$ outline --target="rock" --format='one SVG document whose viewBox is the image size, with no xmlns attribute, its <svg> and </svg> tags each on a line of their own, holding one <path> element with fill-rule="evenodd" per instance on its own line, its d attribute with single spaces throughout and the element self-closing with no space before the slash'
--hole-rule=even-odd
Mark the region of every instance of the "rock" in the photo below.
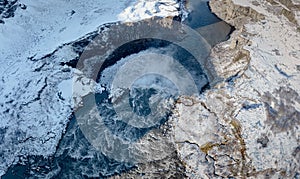
<svg viewBox="0 0 300 179">
<path fill-rule="evenodd" d="M 210 90 L 205 92 L 201 98 L 192 98 L 191 101 L 201 101 L 191 105 L 193 106 L 183 108 L 181 103 L 176 107 L 177 115 L 173 120 L 186 122 L 182 123 L 175 123 L 173 130 L 178 132 L 177 128 L 192 129 L 177 133 L 181 141 L 185 141 L 184 147 L 178 145 L 177 149 L 180 154 L 181 160 L 188 165 L 187 174 L 188 178 L 215 178 L 219 177 L 226 178 L 230 177 L 239 178 L 249 177 L 254 178 L 268 177 L 275 178 L 299 178 L 300 159 L 298 154 L 300 129 L 299 124 L 300 101 L 299 97 L 300 89 L 299 80 L 300 76 L 298 68 L 300 56 L 294 49 L 300 46 L 299 26 L 297 12 L 299 5 L 291 1 L 272 1 L 220 0 L 222 1 L 212 0 L 210 4 L 212 11 L 222 19 L 236 28 L 228 41 L 220 43 L 213 48 L 210 58 L 216 71 L 220 78 Z M 207 121 L 215 121 L 215 124 L 204 130 L 198 127 L 194 130 L 193 127 L 201 125 L 203 120 L 199 109 L 204 107 L 207 111 Z M 189 120 L 198 118 L 187 128 Z M 185 157 L 189 155 L 199 157 L 197 161 L 193 158 Z M 203 154 L 206 154 L 206 162 L 203 162 Z M 198 129 L 206 134 L 195 133 Z M 211 140 L 204 145 L 205 140 Z M 205 137 L 201 137 L 211 135 L 215 137 Z M 193 155 L 189 148 L 193 148 Z"/>
<path fill-rule="evenodd" d="M 17 0 L 11 0 L 7 1 L 8 0 L 4 1 L 0 4 L 0 18 L 9 18 L 14 17 L 14 14 L 17 9 L 18 6 L 16 4 Z"/>
<path fill-rule="evenodd" d="M 228 23 L 232 25 L 237 28 L 239 28 L 244 24 L 247 22 L 252 21 L 256 22 L 260 20 L 264 19 L 264 15 L 260 13 L 256 10 L 247 6 L 240 5 L 239 3 L 234 3 L 234 1 L 230 0 L 225 0 L 219 1 L 215 0 L 211 0 L 210 3 L 211 10 L 216 14 L 222 19 L 226 21 Z"/>
<path fill-rule="evenodd" d="M 210 4 L 212 11 L 228 23 L 234 26 L 235 30 L 227 41 L 217 44 L 212 50 L 210 56 L 203 66 L 212 70 L 210 88 L 204 90 L 200 96 L 182 96 L 176 101 L 173 113 L 168 122 L 139 139 L 135 149 L 142 159 L 150 159 L 138 163 L 136 167 L 114 161 L 96 151 L 84 137 L 79 127 L 75 125 L 74 118 L 71 123 L 68 118 L 74 108 L 80 108 L 82 98 L 92 92 L 95 81 L 88 78 L 83 78 L 80 71 L 75 70 L 78 60 L 87 44 L 99 33 L 103 33 L 103 39 L 107 38 L 108 28 L 115 28 L 116 24 L 99 27 L 99 31 L 95 31 L 75 41 L 60 46 L 52 52 L 42 57 L 33 56 L 16 62 L 13 70 L 4 71 L 0 87 L 2 103 L 0 109 L 1 121 L 0 136 L 1 152 L 0 175 L 3 175 L 9 166 L 18 162 L 15 168 L 32 175 L 41 177 L 57 175 L 59 177 L 79 176 L 77 169 L 84 176 L 97 177 L 134 178 L 141 177 L 148 178 L 159 177 L 172 178 L 261 178 L 265 177 L 280 178 L 299 178 L 300 154 L 299 128 L 300 100 L 299 48 L 300 44 L 299 29 L 299 5 L 290 0 L 249 0 L 212 0 Z M 139 2 L 121 14 L 126 20 L 135 20 L 138 15 L 147 17 L 166 9 L 165 15 L 178 14 L 179 5 L 168 0 L 164 3 L 157 2 L 152 5 L 156 10 L 144 6 L 148 3 Z M 7 16 L 8 9 L 15 10 L 15 1 L 1 1 L 1 17 Z M 70 89 L 71 77 L 82 83 L 74 83 L 79 90 L 75 97 L 75 106 L 71 101 Z M 160 22 L 165 27 L 171 27 L 172 21 L 168 19 Z M 134 23 L 123 24 L 125 31 Z M 115 34 L 111 34 L 111 39 L 121 39 Z M 122 171 L 127 171 L 116 176 L 111 176 Z M 130 10 L 134 11 L 135 16 L 131 16 Z M 147 34 L 147 27 L 142 33 Z M 15 171 L 14 166 L 8 171 Z M 211 44 L 217 43 L 212 39 Z M 103 165 L 102 160 L 108 162 Z M 26 165 L 22 169 L 21 163 Z M 108 46 L 114 44 L 104 43 Z M 172 34 L 178 38 L 178 34 Z M 194 44 L 188 44 L 191 48 Z M 67 163 L 71 168 L 66 167 Z"/>
<path fill-rule="evenodd" d="M 259 143 L 263 146 L 261 147 L 267 147 L 267 143 L 268 145 L 269 140 L 267 136 L 262 137 L 257 139 L 257 143 Z"/>
<path fill-rule="evenodd" d="M 28 7 L 24 4 L 19 4 L 20 8 L 24 10 Z"/>
<path fill-rule="evenodd" d="M 72 176 L 73 172 L 78 171 L 86 174 L 99 176 L 99 167 L 105 177 L 128 168 L 113 164 L 113 160 L 110 165 L 102 161 L 109 160 L 102 154 L 97 156 L 95 150 L 87 151 L 86 148 L 93 148 L 86 144 L 81 144 L 83 136 L 74 139 L 72 130 L 69 138 L 64 139 L 68 124 L 70 124 L 70 115 L 80 105 L 81 97 L 87 95 L 92 89 L 94 81 L 82 77 L 80 73 L 75 68 L 84 47 L 97 35 L 108 28 L 109 24 L 100 25 L 109 21 L 117 21 L 117 16 L 124 8 L 129 6 L 128 2 L 107 1 L 103 2 L 95 1 L 84 2 L 80 1 L 50 3 L 46 2 L 28 2 L 28 10 L 19 12 L 15 17 L 14 12 L 20 9 L 16 0 L 10 1 L 0 1 L 0 19 L 11 17 L 4 25 L 0 27 L 2 32 L 0 37 L 1 41 L 0 45 L 2 61 L 0 69 L 1 76 L 0 85 L 0 161 L 0 176 L 4 175 L 7 170 L 16 175 L 10 175 L 6 177 L 17 177 L 18 173 L 13 172 L 19 169 L 27 175 L 22 178 L 30 176 L 46 178 L 54 173 L 59 176 Z M 79 83 L 75 83 L 75 88 L 80 89 L 78 95 L 74 94 L 76 105 L 73 104 L 72 93 L 72 79 L 74 73 L 74 79 L 81 79 Z M 166 14 L 170 15 L 178 14 L 177 3 L 168 6 L 175 11 L 169 12 L 161 6 L 162 16 Z M 68 163 L 73 170 L 67 168 L 65 174 L 58 174 L 56 169 L 60 170 L 60 166 Z M 49 162 L 49 166 L 53 165 L 57 168 L 47 169 L 44 164 L 39 169 L 39 163 Z M 63 35 L 58 31 L 65 26 L 69 28 L 67 35 Z M 78 15 L 70 17 L 68 13 L 69 9 L 75 9 Z M 75 149 L 65 159 L 64 151 L 68 151 L 69 147 Z M 96 169 L 91 166 L 86 167 L 86 159 L 89 164 L 97 165 Z M 101 16 L 103 8 L 108 10 Z M 100 12 L 95 12 L 95 7 L 99 8 Z M 172 161 L 180 163 L 177 158 Z M 76 136 L 80 131 L 77 126 L 77 131 Z M 173 159 L 177 152 L 173 152 Z M 30 161 L 34 159 L 34 166 Z M 112 4 L 117 5 L 111 9 Z M 58 18 L 63 20 L 57 22 Z M 97 164 L 92 160 L 97 160 Z M 174 167 L 170 163 L 170 168 Z M 64 7 L 65 3 L 69 5 Z M 56 161 L 51 160 L 54 157 Z M 76 157 L 80 158 L 79 162 Z M 97 26 L 100 26 L 98 31 Z"/>
</svg>

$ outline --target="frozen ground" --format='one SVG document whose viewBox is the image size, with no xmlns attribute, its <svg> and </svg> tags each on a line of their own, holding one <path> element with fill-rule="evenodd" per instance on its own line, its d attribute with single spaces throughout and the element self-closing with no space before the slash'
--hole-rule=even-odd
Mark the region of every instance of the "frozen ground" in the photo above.
<svg viewBox="0 0 300 179">
<path fill-rule="evenodd" d="M 102 24 L 121 20 L 125 21 L 136 20 L 146 18 L 153 16 L 171 16 L 178 15 L 180 5 L 173 0 L 157 1 L 151 1 L 151 3 L 146 1 L 126 0 L 79 1 L 79 0 L 70 1 L 66 0 L 45 1 L 39 0 L 35 1 L 23 0 L 15 2 L 13 16 L 3 19 L 4 23 L 0 23 L 0 103 L 0 176 L 3 175 L 10 165 L 19 161 L 20 158 L 29 155 L 39 155 L 48 156 L 54 154 L 58 143 L 65 129 L 72 111 L 71 93 L 68 88 L 68 81 L 72 76 L 73 70 L 67 66 L 63 66 L 61 62 L 67 62 L 78 57 L 78 53 L 75 52 L 71 42 L 87 34 L 96 30 Z"/>
<path fill-rule="evenodd" d="M 194 98 L 186 97 L 179 101 L 174 126 L 174 134 L 180 156 L 187 167 L 188 178 L 300 178 L 300 127 L 300 80 L 300 53 L 299 18 L 298 14 L 300 7 L 295 2 L 288 0 L 284 1 L 244 0 L 210 0 L 212 9 L 218 16 L 236 27 L 229 40 L 216 45 L 212 50 L 211 59 L 217 74 L 225 80 L 204 93 L 202 98 Z"/>
</svg>

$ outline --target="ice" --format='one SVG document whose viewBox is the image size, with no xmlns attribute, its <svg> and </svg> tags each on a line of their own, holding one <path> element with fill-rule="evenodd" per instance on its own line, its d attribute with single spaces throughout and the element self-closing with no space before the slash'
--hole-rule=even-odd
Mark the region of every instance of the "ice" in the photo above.
<svg viewBox="0 0 300 179">
<path fill-rule="evenodd" d="M 0 142 L 0 177 L 4 174 L 8 167 L 19 161 L 19 156 L 35 155 L 50 156 L 54 154 L 58 143 L 65 130 L 70 115 L 75 106 L 72 102 L 73 95 L 72 94 L 73 83 L 72 78 L 74 74 L 80 76 L 72 67 L 63 66 L 60 64 L 77 58 L 79 54 L 74 52 L 71 44 L 76 40 L 91 32 L 96 31 L 99 26 L 103 24 L 132 18 L 136 20 L 148 17 L 134 12 L 132 16 L 126 16 L 126 8 L 135 9 L 137 13 L 141 7 L 135 6 L 142 1 L 132 0 L 92 0 L 88 1 L 72 0 L 58 0 L 46 1 L 38 0 L 34 1 L 26 0 L 22 0 L 22 4 L 25 4 L 27 8 L 23 10 L 19 8 L 14 12 L 14 16 L 5 20 L 5 24 L 0 24 L 0 129 L 1 133 L 0 139 L 3 138 Z M 74 84 L 82 86 L 74 86 L 82 89 L 78 96 L 84 96 L 93 90 L 93 81 L 87 79 L 85 84 Z M 170 4 L 170 9 L 164 8 L 167 10 L 160 9 L 159 16 L 179 14 L 175 11 L 177 4 Z M 154 3 L 145 3 L 143 7 L 154 13 Z M 80 98 L 74 103 L 79 103 Z M 157 15 L 153 13 L 152 16 Z"/>
</svg>

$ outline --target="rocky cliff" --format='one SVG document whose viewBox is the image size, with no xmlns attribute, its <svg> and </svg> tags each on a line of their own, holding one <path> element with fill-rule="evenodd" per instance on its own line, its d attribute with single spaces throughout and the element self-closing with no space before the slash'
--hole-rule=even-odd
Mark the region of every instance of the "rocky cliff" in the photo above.
<svg viewBox="0 0 300 179">
<path fill-rule="evenodd" d="M 208 91 L 200 98 L 183 97 L 177 104 L 177 111 L 173 123 L 173 133 L 179 155 L 186 167 L 188 178 L 225 178 L 229 177 L 246 178 L 262 178 L 266 177 L 277 178 L 299 178 L 300 173 L 300 131 L 299 127 L 300 121 L 300 64 L 299 1 L 266 1 L 258 0 L 254 1 L 238 0 L 211 0 L 210 4 L 212 11 L 218 16 L 236 28 L 228 41 L 220 43 L 213 48 L 210 57 L 218 74 L 222 79 L 217 82 L 213 89 Z"/>
</svg>

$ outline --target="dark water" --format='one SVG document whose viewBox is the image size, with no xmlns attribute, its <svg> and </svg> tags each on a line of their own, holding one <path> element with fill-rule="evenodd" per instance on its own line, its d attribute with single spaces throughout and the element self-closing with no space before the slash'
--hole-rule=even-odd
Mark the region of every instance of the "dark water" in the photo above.
<svg viewBox="0 0 300 179">
<path fill-rule="evenodd" d="M 82 133 L 78 125 L 74 116 L 71 116 L 67 129 L 60 142 L 56 152 L 53 156 L 45 158 L 41 156 L 29 156 L 24 158 L 17 164 L 9 168 L 8 172 L 1 178 L 6 179 L 31 178 L 90 178 L 94 177 L 99 178 L 104 178 L 124 172 L 136 167 L 134 165 L 116 161 L 106 156 L 94 148 L 88 141 Z M 193 9 L 190 15 L 184 23 L 188 25 L 197 31 L 212 45 L 227 39 L 232 28 L 211 13 L 206 1 L 193 0 L 188 2 Z M 136 140 L 142 137 L 150 130 L 158 126 L 146 129 L 136 129 L 123 123 L 112 123 L 113 120 L 106 119 L 106 124 L 110 130 L 118 136 L 130 140 Z M 199 81 L 199 93 L 210 87 L 208 81 L 202 83 L 205 76 L 202 69 L 195 69 L 197 66 L 188 53 L 178 48 L 175 57 L 188 69 L 194 73 L 194 79 Z M 111 57 L 116 59 L 106 60 L 107 64 L 103 66 L 102 70 L 114 64 L 116 60 L 126 56 L 157 45 L 161 47 L 169 45 L 161 42 L 142 43 L 134 42 L 137 45 L 133 46 L 132 44 L 119 48 Z M 129 103 L 138 103 L 140 107 L 133 108 L 134 112 L 143 115 L 148 115 L 152 112 L 148 105 L 149 98 L 157 92 L 155 89 L 143 91 L 145 89 L 136 89 L 136 95 L 131 97 Z M 100 103 L 108 98 L 108 94 L 103 93 L 96 95 L 96 100 Z M 107 116 L 114 116 L 108 109 L 100 108 L 101 114 L 107 113 Z M 81 54 L 83 47 L 81 46 L 77 48 L 79 54 Z M 167 114 L 165 118 L 161 119 L 161 125 L 165 122 L 168 116 Z M 182 59 L 191 59 L 189 60 L 180 60 Z"/>
<path fill-rule="evenodd" d="M 230 25 L 223 21 L 214 14 L 212 13 L 211 12 L 209 5 L 208 0 L 187 0 L 187 6 L 190 10 L 191 11 L 188 17 L 184 22 L 187 25 L 193 28 L 194 29 L 205 38 L 210 45 L 213 46 L 219 43 L 228 39 L 230 34 L 234 29 L 234 27 L 230 26 Z"/>
<path fill-rule="evenodd" d="M 218 17 L 211 13 L 211 12 L 209 8 L 208 1 L 204 0 L 187 0 L 187 7 L 191 9 L 190 11 L 191 11 L 188 17 L 184 22 L 186 24 L 192 28 L 195 29 L 205 26 L 220 22 L 221 21 Z"/>
</svg>

